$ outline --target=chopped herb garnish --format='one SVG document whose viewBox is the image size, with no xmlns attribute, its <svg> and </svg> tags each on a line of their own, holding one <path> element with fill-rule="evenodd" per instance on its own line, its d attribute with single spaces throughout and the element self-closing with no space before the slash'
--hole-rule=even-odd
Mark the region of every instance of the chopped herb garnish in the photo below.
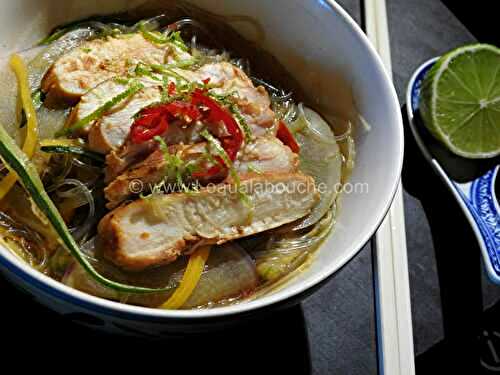
<svg viewBox="0 0 500 375">
<path fill-rule="evenodd" d="M 116 83 L 124 85 L 128 85 L 130 81 L 128 78 L 120 77 L 114 77 L 113 79 Z"/>
<path fill-rule="evenodd" d="M 167 179 L 171 177 L 175 179 L 177 185 L 184 190 L 188 189 L 187 188 L 183 180 L 183 167 L 184 163 L 182 159 L 176 155 L 169 153 L 168 147 L 163 139 L 159 136 L 155 136 L 153 139 L 159 143 L 160 149 L 163 153 L 166 164 L 166 168 L 165 172 Z"/>
<path fill-rule="evenodd" d="M 184 42 L 181 36 L 179 31 L 175 32 L 171 32 L 166 35 L 158 31 L 151 31 L 146 29 L 144 22 L 140 22 L 138 26 L 139 26 L 139 30 L 142 34 L 145 39 L 153 43 L 158 44 L 165 44 L 170 43 L 174 45 L 178 48 L 185 52 L 189 50 L 189 49 Z"/>
<path fill-rule="evenodd" d="M 180 31 L 175 31 L 177 32 L 171 32 L 168 36 L 169 41 L 180 49 L 186 52 L 187 51 L 190 49 L 187 47 L 180 34 Z"/>
<path fill-rule="evenodd" d="M 166 65 L 152 64 L 151 66 L 152 70 L 160 73 L 166 75 L 173 77 L 177 79 L 183 80 L 187 82 L 190 82 L 190 80 L 186 78 L 177 72 L 174 71 Z"/>
<path fill-rule="evenodd" d="M 151 67 L 141 62 L 139 62 L 136 66 L 134 72 L 136 76 L 146 76 L 158 81 L 162 80 L 161 79 L 153 74 L 153 71 Z"/>
<path fill-rule="evenodd" d="M 236 104 L 231 104 L 229 107 L 231 111 L 237 120 L 245 135 L 245 139 L 248 144 L 251 141 L 252 137 L 252 131 Z"/>
<path fill-rule="evenodd" d="M 213 148 L 218 155 L 222 160 L 228 169 L 230 174 L 234 181 L 241 200 L 247 208 L 252 208 L 251 202 L 247 194 L 241 190 L 241 181 L 238 174 L 233 165 L 228 155 L 218 140 L 211 134 L 206 129 L 201 132 L 201 136 L 206 139 Z"/>
<path fill-rule="evenodd" d="M 263 172 L 258 168 L 252 164 L 251 164 L 249 165 L 248 166 L 248 170 L 255 173 L 259 174 L 263 174 Z"/>
</svg>

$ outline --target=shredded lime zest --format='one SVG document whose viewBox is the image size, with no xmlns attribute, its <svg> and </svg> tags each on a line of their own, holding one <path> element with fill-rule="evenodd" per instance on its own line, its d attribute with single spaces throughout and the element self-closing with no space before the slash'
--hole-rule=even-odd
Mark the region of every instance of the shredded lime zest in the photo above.
<svg viewBox="0 0 500 375">
<path fill-rule="evenodd" d="M 130 81 L 130 79 L 122 77 L 114 77 L 113 79 L 116 83 L 124 85 L 128 85 Z"/>
<path fill-rule="evenodd" d="M 205 129 L 200 133 L 203 138 L 205 138 L 218 155 L 223 161 L 225 165 L 228 169 L 231 176 L 235 183 L 237 191 L 238 191 L 240 198 L 246 207 L 252 210 L 253 206 L 250 199 L 246 193 L 241 190 L 241 182 L 240 178 L 229 157 L 224 149 L 218 140 L 211 134 Z"/>
<path fill-rule="evenodd" d="M 160 81 L 161 79 L 153 74 L 153 71 L 151 67 L 141 62 L 139 62 L 136 66 L 134 70 L 134 74 L 137 76 L 141 77 L 142 76 L 146 76 L 150 78 L 155 80 Z"/>
<path fill-rule="evenodd" d="M 163 139 L 159 136 L 155 136 L 154 140 L 159 143 L 160 149 L 163 153 L 166 164 L 166 169 L 165 173 L 167 178 L 173 177 L 177 185 L 184 191 L 189 191 L 188 186 L 184 183 L 183 174 L 185 168 L 185 164 L 183 160 L 178 156 L 170 153 L 168 147 Z"/>
<path fill-rule="evenodd" d="M 171 32 L 166 35 L 158 31 L 151 31 L 146 29 L 144 22 L 139 22 L 138 26 L 139 30 L 142 34 L 145 39 L 155 44 L 161 45 L 169 43 L 172 44 L 186 53 L 189 49 L 184 42 L 181 36 L 179 31 L 175 32 Z"/>
<path fill-rule="evenodd" d="M 228 93 L 222 94 L 218 94 L 211 92 L 207 94 L 223 106 L 227 106 L 236 119 L 239 126 L 242 130 L 245 136 L 245 140 L 248 144 L 253 137 L 253 133 L 250 127 L 246 121 L 239 108 L 235 101 L 238 94 L 236 90 Z"/>
<path fill-rule="evenodd" d="M 26 135 L 23 146 L 23 151 L 29 159 L 32 157 L 35 151 L 38 138 L 38 123 L 29 85 L 27 68 L 24 62 L 20 56 L 16 54 L 11 56 L 10 65 L 16 76 L 18 83 L 22 107 L 26 116 L 27 126 Z M 5 197 L 14 185 L 18 178 L 15 172 L 9 171 L 8 175 L 0 181 L 0 200 Z"/>
<path fill-rule="evenodd" d="M 210 254 L 211 246 L 202 246 L 195 250 L 190 256 L 188 264 L 178 287 L 165 303 L 160 307 L 164 309 L 178 309 L 184 305 L 192 294 L 199 282 L 204 270 L 206 262 Z"/>
<path fill-rule="evenodd" d="M 237 105 L 233 104 L 229 107 L 237 121 L 240 127 L 245 135 L 245 140 L 248 144 L 251 140 L 253 135 L 252 131 L 250 127 L 241 113 Z"/>
<path fill-rule="evenodd" d="M 154 64 L 152 64 L 151 67 L 153 70 L 158 72 L 164 75 L 170 76 L 176 79 L 181 80 L 182 80 L 189 83 L 191 81 L 190 80 L 183 76 L 177 72 L 176 72 L 166 65 Z"/>
<path fill-rule="evenodd" d="M 185 52 L 187 52 L 189 49 L 182 38 L 180 34 L 180 31 L 175 31 L 177 32 L 171 32 L 168 36 L 169 41 L 173 44 L 180 49 Z"/>
<path fill-rule="evenodd" d="M 263 172 L 258 168 L 252 164 L 248 165 L 248 170 L 257 174 L 263 174 Z"/>
<path fill-rule="evenodd" d="M 165 67 L 170 69 L 175 68 L 185 69 L 190 67 L 199 63 L 200 59 L 196 57 L 193 57 L 188 59 L 176 61 L 175 63 L 166 64 Z"/>
<path fill-rule="evenodd" d="M 68 128 L 62 129 L 56 133 L 56 137 L 63 136 L 67 136 L 84 127 L 90 123 L 100 118 L 107 112 L 119 103 L 125 100 L 136 93 L 144 88 L 143 84 L 139 82 L 133 82 L 126 90 L 111 99 L 98 108 L 93 112 L 76 122 Z"/>
<path fill-rule="evenodd" d="M 201 136 L 207 140 L 210 145 L 222 159 L 226 167 L 230 169 L 230 170 L 233 168 L 232 163 L 229 157 L 224 149 L 220 143 L 219 140 L 214 137 L 209 131 L 205 129 L 201 132 Z"/>
</svg>

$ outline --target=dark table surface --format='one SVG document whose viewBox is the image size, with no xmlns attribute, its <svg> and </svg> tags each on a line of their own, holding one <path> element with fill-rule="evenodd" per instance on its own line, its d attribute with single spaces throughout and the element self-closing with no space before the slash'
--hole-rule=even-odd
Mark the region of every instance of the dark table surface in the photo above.
<svg viewBox="0 0 500 375">
<path fill-rule="evenodd" d="M 325 286 L 298 306 L 263 320 L 221 333 L 182 340 L 157 342 L 111 337 L 77 326 L 38 306 L 0 279 L 0 293 L 2 297 L 2 341 L 12 343 L 11 348 L 14 352 L 27 352 L 31 362 L 44 361 L 49 370 L 58 357 L 77 360 L 79 365 L 89 365 L 98 360 L 112 362 L 126 369 L 135 364 L 144 370 L 150 365 L 161 365 L 166 372 L 173 361 L 182 364 L 187 368 L 212 366 L 218 368 L 233 366 L 236 373 L 243 363 L 246 369 L 267 373 L 274 371 L 295 373 L 312 371 L 317 374 L 373 374 L 377 373 L 371 251 L 369 244 Z M 403 178 L 415 348 L 417 354 L 423 353 L 447 336 L 454 336 L 458 319 L 468 319 L 472 323 L 463 328 L 475 337 L 481 318 L 481 311 L 500 299 L 500 290 L 487 281 L 481 269 L 477 244 L 460 211 L 421 156 L 408 135 Z M 467 30 L 439 0 L 387 0 L 395 85 L 402 105 L 407 82 L 419 64 L 452 48 L 475 40 Z M 341 4 L 357 22 L 361 22 L 361 8 L 359 0 L 340 0 Z M 458 280 L 452 272 L 467 266 L 467 278 Z M 461 234 L 454 241 L 449 241 L 450 233 Z M 449 253 L 455 254 L 453 262 L 449 263 Z"/>
</svg>

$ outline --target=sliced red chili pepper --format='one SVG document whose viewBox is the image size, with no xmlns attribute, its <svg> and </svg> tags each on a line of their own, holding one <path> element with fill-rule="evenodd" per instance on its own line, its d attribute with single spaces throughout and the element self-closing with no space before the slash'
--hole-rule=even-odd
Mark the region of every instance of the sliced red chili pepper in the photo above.
<svg viewBox="0 0 500 375">
<path fill-rule="evenodd" d="M 132 142 L 137 143 L 141 143 L 149 140 L 156 136 L 164 133 L 168 128 L 168 122 L 167 118 L 161 114 L 155 115 L 149 115 L 145 117 L 139 119 L 135 121 L 131 128 L 130 135 Z"/>
<path fill-rule="evenodd" d="M 244 139 L 243 134 L 239 126 L 231 114 L 214 100 L 204 94 L 202 90 L 196 89 L 192 95 L 192 103 L 196 105 L 201 105 L 208 108 L 209 112 L 207 118 L 209 122 L 216 123 L 222 122 L 225 125 L 226 129 L 230 136 L 222 138 L 221 141 L 222 146 L 228 155 L 231 161 L 234 161 L 238 152 L 242 145 Z"/>
<path fill-rule="evenodd" d="M 210 81 L 211 78 L 209 77 L 201 81 L 206 85 L 208 85 Z"/>
<path fill-rule="evenodd" d="M 283 144 L 287 145 L 294 153 L 299 153 L 300 151 L 300 147 L 295 139 L 295 138 L 286 125 L 283 121 L 280 121 L 278 126 L 277 135 L 276 133 L 277 138 L 283 142 Z"/>
<path fill-rule="evenodd" d="M 179 101 L 177 101 L 164 105 L 165 110 L 169 112 L 172 116 L 186 116 L 193 121 L 197 121 L 197 120 L 201 119 L 202 115 L 199 109 L 193 104 Z"/>
</svg>

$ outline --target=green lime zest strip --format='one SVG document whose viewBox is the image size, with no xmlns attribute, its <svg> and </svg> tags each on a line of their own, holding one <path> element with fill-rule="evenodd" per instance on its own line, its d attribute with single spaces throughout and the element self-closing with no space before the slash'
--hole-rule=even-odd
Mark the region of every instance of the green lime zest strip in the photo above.
<svg viewBox="0 0 500 375">
<path fill-rule="evenodd" d="M 179 186 L 184 187 L 184 184 L 182 176 L 182 168 L 184 163 L 183 160 L 176 155 L 170 153 L 168 147 L 163 139 L 159 136 L 155 136 L 153 139 L 159 143 L 160 150 L 162 151 L 166 165 L 166 174 L 168 178 L 172 175 L 175 176 L 176 181 Z"/>
<path fill-rule="evenodd" d="M 248 144 L 251 141 L 253 133 L 250 127 L 244 118 L 236 104 L 233 104 L 229 106 L 230 110 L 233 114 L 242 129 L 244 134 L 245 134 L 245 140 Z"/>
<path fill-rule="evenodd" d="M 106 287 L 120 292 L 141 294 L 163 292 L 172 289 L 171 287 L 160 289 L 153 289 L 122 284 L 106 278 L 98 273 L 84 256 L 68 229 L 58 210 L 46 192 L 35 167 L 7 133 L 4 128 L 0 124 L 0 156 L 9 168 L 17 174 L 25 189 L 41 212 L 45 215 L 55 231 L 59 236 L 61 242 L 89 275 L 97 282 Z"/>
<path fill-rule="evenodd" d="M 113 107 L 124 100 L 133 95 L 139 91 L 144 88 L 144 85 L 138 82 L 133 82 L 130 87 L 121 93 L 111 99 L 93 112 L 76 122 L 68 128 L 62 129 L 56 133 L 57 137 L 69 135 L 78 130 L 84 127 L 88 124 L 100 118 Z"/>
<path fill-rule="evenodd" d="M 189 49 L 186 45 L 181 36 L 179 31 L 175 32 L 172 32 L 167 35 L 165 35 L 158 31 L 153 31 L 147 30 L 144 23 L 140 22 L 138 26 L 140 31 L 145 39 L 153 43 L 160 45 L 170 43 L 174 45 L 183 51 L 187 52 Z"/>
<path fill-rule="evenodd" d="M 154 70 L 162 74 L 169 76 L 171 76 L 177 79 L 183 80 L 187 82 L 191 81 L 180 74 L 174 71 L 167 65 L 165 66 L 156 64 L 152 64 L 151 67 Z"/>
<path fill-rule="evenodd" d="M 216 152 L 221 158 L 228 169 L 231 176 L 234 179 L 237 190 L 239 194 L 240 198 L 246 207 L 252 209 L 252 204 L 247 194 L 240 190 L 241 184 L 241 180 L 230 159 L 226 152 L 218 140 L 211 134 L 205 129 L 199 134 L 206 139 Z"/>
</svg>

